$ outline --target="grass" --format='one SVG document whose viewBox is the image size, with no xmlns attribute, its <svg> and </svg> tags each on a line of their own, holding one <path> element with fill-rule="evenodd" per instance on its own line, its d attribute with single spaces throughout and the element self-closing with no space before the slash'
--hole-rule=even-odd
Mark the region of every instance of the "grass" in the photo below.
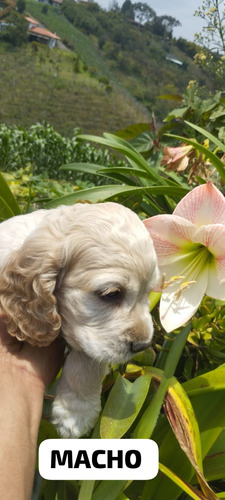
<svg viewBox="0 0 225 500">
<path fill-rule="evenodd" d="M 28 44 L 19 49 L 7 50 L 4 45 L 0 43 L 1 71 L 0 79 L 1 83 L 1 96 L 0 121 L 9 125 L 14 124 L 27 127 L 36 122 L 49 122 L 60 133 L 70 137 L 74 128 L 80 127 L 84 133 L 95 133 L 100 134 L 104 131 L 115 131 L 138 121 L 146 121 L 150 118 L 146 112 L 123 93 L 113 86 L 109 93 L 106 86 L 95 78 L 91 78 L 88 72 L 83 71 L 79 73 L 75 73 L 76 53 L 55 49 L 51 50 L 42 46 Z"/>
<path fill-rule="evenodd" d="M 66 40 L 70 42 L 74 48 L 74 50 L 78 56 L 89 69 L 96 77 L 105 76 L 110 80 L 110 84 L 114 86 L 116 91 L 123 94 L 126 101 L 130 101 L 131 106 L 137 106 L 137 100 L 132 96 L 132 92 L 126 85 L 126 79 L 122 78 L 121 81 L 121 74 L 117 78 L 115 71 L 111 70 L 110 65 L 102 56 L 100 51 L 92 39 L 92 38 L 83 33 L 67 20 L 64 15 L 48 4 L 47 13 L 43 13 L 43 4 L 34 0 L 26 0 L 26 9 L 32 16 L 36 18 L 52 31 L 57 33 L 61 37 L 62 41 Z M 143 113 L 146 113 L 145 107 L 139 102 L 139 110 L 142 109 Z"/>
</svg>

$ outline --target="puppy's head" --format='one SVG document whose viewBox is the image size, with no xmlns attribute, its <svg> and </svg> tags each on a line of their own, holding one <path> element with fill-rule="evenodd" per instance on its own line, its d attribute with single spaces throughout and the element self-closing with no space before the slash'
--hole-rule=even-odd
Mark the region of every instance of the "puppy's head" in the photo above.
<svg viewBox="0 0 225 500">
<path fill-rule="evenodd" d="M 133 353 L 143 349 L 150 343 L 153 333 L 152 321 L 149 312 L 148 295 L 158 276 L 156 257 L 150 236 L 144 225 L 134 213 L 125 207 L 112 203 L 93 205 L 79 204 L 69 207 L 60 207 L 50 212 L 45 221 L 27 239 L 19 251 L 15 252 L 5 265 L 0 280 L 0 305 L 8 317 L 8 329 L 11 334 L 34 345 L 49 345 L 61 330 L 70 347 L 84 351 L 87 355 L 100 361 L 120 361 L 128 359 Z"/>
</svg>

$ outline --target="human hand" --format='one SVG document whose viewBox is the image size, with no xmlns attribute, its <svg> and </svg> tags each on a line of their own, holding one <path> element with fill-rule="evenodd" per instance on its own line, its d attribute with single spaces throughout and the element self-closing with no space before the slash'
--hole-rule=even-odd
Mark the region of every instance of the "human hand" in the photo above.
<svg viewBox="0 0 225 500">
<path fill-rule="evenodd" d="M 64 348 L 64 343 L 62 339 L 58 338 L 50 345 L 47 347 L 38 347 L 29 345 L 27 342 L 22 342 L 9 335 L 7 331 L 6 317 L 4 313 L 0 313 L 0 362 L 2 369 L 11 371 L 13 369 L 23 376 L 29 381 L 45 389 L 58 373 L 62 363 Z"/>
<path fill-rule="evenodd" d="M 56 375 L 60 368 L 64 349 L 63 340 L 57 339 L 49 347 L 34 347 L 9 335 L 7 331 L 6 316 L 0 311 L 0 388 L 1 392 L 0 405 L 1 422 L 0 431 L 0 497 L 9 500 L 13 498 L 20 500 L 30 500 L 35 466 L 37 438 L 41 417 L 44 392 L 46 388 Z"/>
</svg>

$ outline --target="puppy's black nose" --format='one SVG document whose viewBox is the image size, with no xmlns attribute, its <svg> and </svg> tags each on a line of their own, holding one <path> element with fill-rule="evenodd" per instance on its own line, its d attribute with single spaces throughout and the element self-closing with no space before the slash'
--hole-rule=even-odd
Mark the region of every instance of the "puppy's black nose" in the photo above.
<svg viewBox="0 0 225 500">
<path fill-rule="evenodd" d="M 137 353 L 146 349 L 151 345 L 151 341 L 146 343 L 142 342 L 131 342 L 131 350 L 133 353 Z"/>
</svg>

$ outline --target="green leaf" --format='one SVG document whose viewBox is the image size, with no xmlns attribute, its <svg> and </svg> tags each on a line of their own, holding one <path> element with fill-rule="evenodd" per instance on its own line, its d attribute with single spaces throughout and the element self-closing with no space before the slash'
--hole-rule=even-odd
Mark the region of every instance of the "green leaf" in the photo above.
<svg viewBox="0 0 225 500">
<path fill-rule="evenodd" d="M 129 192 L 129 190 L 134 191 L 134 188 L 130 187 L 126 187 L 119 185 L 107 185 L 105 186 L 101 186 L 85 189 L 80 190 L 68 195 L 57 198 L 47 203 L 46 206 L 50 208 L 59 206 L 60 204 L 71 205 L 76 202 L 85 201 L 95 203 L 106 200 L 112 197 L 125 192 Z"/>
<path fill-rule="evenodd" d="M 57 207 L 61 204 L 70 205 L 76 202 L 81 201 L 86 201 L 94 203 L 107 200 L 116 196 L 120 194 L 129 195 L 143 195 L 149 194 L 153 196 L 153 197 L 157 195 L 178 196 L 181 198 L 190 191 L 189 189 L 178 186 L 161 186 L 141 187 L 137 187 L 117 185 L 107 185 L 101 186 L 80 190 L 68 195 L 54 199 L 47 203 L 46 206 L 49 208 Z"/>
<path fill-rule="evenodd" d="M 99 485 L 94 492 L 92 498 L 92 500 L 115 500 L 127 484 L 127 481 L 119 480 L 109 480 L 105 481 L 101 481 Z"/>
<path fill-rule="evenodd" d="M 115 135 L 119 137 L 128 141 L 135 138 L 136 137 L 143 132 L 151 130 L 152 126 L 148 123 L 136 123 L 138 124 L 133 124 L 124 129 L 115 132 Z"/>
<path fill-rule="evenodd" d="M 199 395 L 190 398 L 199 427 L 201 437 L 202 451 L 202 456 L 205 457 L 219 436 L 225 425 L 225 391 L 218 391 L 215 393 Z M 173 469 L 179 477 L 188 482 L 192 481 L 195 471 L 185 455 L 181 450 L 171 428 L 163 438 L 159 444 L 159 450 L 160 462 L 166 466 Z M 165 500 L 166 498 L 175 500 L 179 499 L 182 489 L 170 480 L 163 478 L 158 476 L 145 484 L 142 500 Z M 152 437 L 158 443 L 161 432 L 161 428 L 164 423 L 164 419 L 160 420 Z M 211 497 L 205 496 L 207 499 Z"/>
<path fill-rule="evenodd" d="M 9 206 L 4 199 L 0 196 L 0 221 L 3 221 L 14 216 L 15 215 Z"/>
<path fill-rule="evenodd" d="M 46 500 L 46 499 L 55 500 L 57 499 L 57 488 L 58 486 L 56 481 L 50 481 L 44 480 L 42 486 L 40 490 L 40 493 L 38 498 L 42 499 L 43 498 Z"/>
<path fill-rule="evenodd" d="M 192 405 L 185 391 L 176 379 L 169 385 L 169 387 L 165 399 L 165 410 L 171 426 L 176 436 L 181 447 L 188 457 L 193 466 L 197 470 L 202 471 L 201 443 L 198 424 L 194 412 Z"/>
<path fill-rule="evenodd" d="M 57 484 L 57 491 L 56 495 L 55 500 L 67 500 L 66 488 L 66 484 L 65 481 L 58 481 Z"/>
<path fill-rule="evenodd" d="M 194 124 L 187 121 L 185 121 L 185 123 L 199 132 L 206 137 L 217 146 L 218 146 L 221 151 L 225 153 L 225 144 L 224 144 L 216 137 L 206 130 L 199 126 Z"/>
<path fill-rule="evenodd" d="M 107 176 L 107 173 L 118 173 L 135 176 L 140 177 L 147 178 L 149 177 L 147 172 L 143 170 L 139 169 L 136 169 L 132 167 L 107 167 L 101 170 L 100 168 L 99 172 L 102 173 L 104 172 L 104 175 Z M 128 181 L 130 180 L 128 179 L 127 179 Z"/>
<path fill-rule="evenodd" d="M 161 292 L 157 292 L 151 291 L 149 296 L 150 304 L 150 313 L 154 308 L 157 304 L 158 304 L 161 297 Z"/>
<path fill-rule="evenodd" d="M 190 324 L 185 327 L 182 330 L 175 338 L 171 346 L 166 362 L 161 382 L 158 389 L 149 405 L 142 416 L 135 429 L 133 434 L 133 438 L 150 438 L 157 422 L 158 418 L 164 398 L 170 384 L 171 384 L 175 370 L 190 331 Z"/>
<path fill-rule="evenodd" d="M 110 175 L 111 174 L 120 174 L 130 176 L 135 176 L 139 177 L 148 178 L 149 177 L 148 173 L 144 170 L 139 169 L 131 167 L 109 167 L 88 163 L 89 164 L 83 163 L 72 163 L 67 165 L 63 165 L 59 170 L 70 171 L 77 171 L 94 175 L 107 177 L 111 177 Z M 126 181 L 128 183 L 132 181 L 127 176 Z M 112 177 L 116 178 L 116 176 L 114 175 Z"/>
<path fill-rule="evenodd" d="M 201 487 L 208 499 L 214 499 L 215 495 L 209 486 L 202 472 L 201 442 L 198 424 L 192 405 L 186 393 L 177 380 L 173 377 L 170 382 L 165 398 L 165 412 L 175 435 L 182 449 L 190 461 L 196 472 Z M 152 375 L 158 381 L 161 373 L 161 381 L 164 373 L 152 367 L 151 371 Z"/>
<path fill-rule="evenodd" d="M 134 149 L 131 144 L 124 140 L 112 134 L 105 133 L 103 138 L 101 137 L 89 135 L 79 135 L 78 138 L 84 140 L 86 140 L 105 145 L 112 148 L 125 155 L 125 157 L 135 163 L 136 167 L 143 169 L 149 173 L 149 178 L 162 185 L 167 182 L 158 174 L 152 168 L 139 152 Z"/>
<path fill-rule="evenodd" d="M 118 495 L 118 496 L 116 500 L 130 500 L 130 498 L 122 492 Z"/>
<path fill-rule="evenodd" d="M 211 371 L 205 373 L 184 383 L 183 382 L 183 387 L 189 396 L 194 396 L 199 394 L 203 394 L 216 391 L 225 389 L 225 363 L 217 368 Z"/>
<path fill-rule="evenodd" d="M 76 171 L 86 173 L 93 175 L 105 177 L 114 179 L 122 183 L 133 185 L 138 184 L 127 177 L 124 176 L 122 171 L 123 167 L 114 167 L 110 168 L 100 165 L 89 163 L 72 163 L 65 165 L 61 166 L 60 169 L 66 171 Z M 124 172 L 126 174 L 131 175 L 129 170 L 134 170 L 124 167 Z M 144 174 L 147 178 L 148 176 L 144 170 Z M 138 175 L 139 175 L 140 170 L 137 169 Z"/>
<path fill-rule="evenodd" d="M 95 483 L 95 480 L 85 480 L 81 481 L 81 487 L 79 493 L 78 500 L 91 500 Z"/>
<path fill-rule="evenodd" d="M 96 173 L 99 171 L 97 170 L 102 170 L 106 168 L 105 166 L 91 163 L 84 163 L 79 162 L 75 163 L 72 163 L 64 165 L 62 165 L 59 169 L 59 170 L 70 171 L 77 171 L 94 175 L 100 175 Z"/>
<path fill-rule="evenodd" d="M 132 383 L 120 375 L 118 377 L 110 393 L 102 413 L 100 428 L 100 432 L 101 438 L 106 439 L 112 438 L 117 439 L 121 438 L 129 429 L 139 413 L 142 406 L 146 398 L 148 392 L 151 379 L 151 374 L 146 374 L 139 377 L 136 381 Z"/>
<path fill-rule="evenodd" d="M 133 355 L 132 361 L 136 362 L 134 363 L 140 366 L 152 366 L 155 360 L 156 356 L 154 350 L 150 347 L 144 351 L 139 353 L 134 356 Z"/>
<path fill-rule="evenodd" d="M 219 436 L 210 449 L 206 458 L 211 455 L 212 455 L 220 453 L 224 453 L 225 449 L 225 429 L 223 429 L 220 434 Z"/>
<path fill-rule="evenodd" d="M 158 98 L 160 99 L 171 100 L 175 100 L 181 102 L 183 101 L 183 97 L 179 95 L 175 94 L 165 94 L 163 95 L 159 95 Z"/>
<path fill-rule="evenodd" d="M 200 485 L 205 496 L 208 500 L 212 500 L 216 498 L 214 493 L 209 486 L 203 474 L 202 465 L 201 446 L 201 442 L 198 424 L 192 405 L 187 395 L 181 385 L 177 381 L 171 384 L 168 390 L 165 400 L 166 401 L 165 408 L 166 413 L 172 428 L 182 449 L 190 461 L 195 470 Z"/>
<path fill-rule="evenodd" d="M 218 118 L 225 117 L 225 111 L 224 106 L 220 106 L 210 115 L 209 119 L 212 121 L 216 120 Z"/>
<path fill-rule="evenodd" d="M 132 141 L 133 148 L 134 146 L 136 150 L 142 153 L 150 151 L 150 150 L 153 146 L 153 136 L 152 132 L 148 131 L 146 131 L 137 136 L 136 138 L 132 140 Z"/>
<path fill-rule="evenodd" d="M 1 172 L 0 173 L 0 197 L 1 201 L 0 212 L 0 216 L 1 218 L 6 218 L 13 216 L 11 215 L 7 215 L 8 214 L 18 215 L 22 213 L 19 206 L 13 194 L 10 189 Z M 4 215 L 6 213 L 6 217 L 4 217 Z"/>
<path fill-rule="evenodd" d="M 223 144 L 225 141 L 225 126 L 222 127 L 221 126 L 218 132 L 218 137 L 222 142 L 223 140 Z"/>
<path fill-rule="evenodd" d="M 58 437 L 58 435 L 56 430 L 52 423 L 44 419 L 42 419 L 40 425 L 38 437 L 38 446 L 39 446 L 41 442 L 47 439 L 57 439 Z"/>
<path fill-rule="evenodd" d="M 163 121 L 166 122 L 170 121 L 175 118 L 183 118 L 185 114 L 188 110 L 189 108 L 185 106 L 186 107 L 177 108 L 171 111 Z"/>
<path fill-rule="evenodd" d="M 199 426 L 201 435 L 202 451 L 202 456 L 205 457 L 216 441 L 219 437 L 225 426 L 225 389 L 220 391 L 212 392 L 208 394 L 203 393 L 202 395 L 199 394 L 195 396 L 191 397 L 191 400 Z"/>
<path fill-rule="evenodd" d="M 207 455 L 204 461 L 204 473 L 207 480 L 207 481 L 224 480 L 225 474 L 225 448 L 223 452 L 222 452 L 211 454 L 210 452 L 208 456 Z"/>
<path fill-rule="evenodd" d="M 161 472 L 163 474 L 173 481 L 176 484 L 186 493 L 190 496 L 189 497 L 195 500 L 206 500 L 204 496 L 196 489 L 185 481 L 183 480 L 179 477 L 174 472 L 164 465 L 160 463 L 159 464 L 159 469 Z"/>
</svg>

